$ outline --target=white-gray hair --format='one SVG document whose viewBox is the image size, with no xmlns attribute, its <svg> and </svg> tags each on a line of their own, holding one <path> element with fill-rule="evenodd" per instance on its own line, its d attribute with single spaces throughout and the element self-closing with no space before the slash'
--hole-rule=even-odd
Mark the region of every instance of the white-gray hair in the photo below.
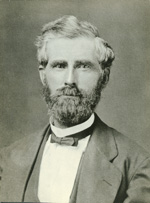
<svg viewBox="0 0 150 203">
<path fill-rule="evenodd" d="M 97 58 L 99 63 L 104 71 L 106 79 L 107 80 L 103 83 L 107 83 L 109 78 L 110 68 L 115 57 L 114 51 L 108 43 L 100 37 L 99 33 L 97 28 L 88 22 L 84 21 L 79 21 L 76 17 L 67 15 L 62 17 L 43 26 L 42 32 L 40 36 L 38 36 L 35 44 L 37 48 L 37 56 L 39 63 L 43 68 L 47 65 L 48 61 L 48 57 L 46 52 L 46 48 L 47 44 L 51 39 L 62 38 L 67 38 L 71 39 L 79 37 L 89 37 L 95 39 L 96 51 Z"/>
</svg>

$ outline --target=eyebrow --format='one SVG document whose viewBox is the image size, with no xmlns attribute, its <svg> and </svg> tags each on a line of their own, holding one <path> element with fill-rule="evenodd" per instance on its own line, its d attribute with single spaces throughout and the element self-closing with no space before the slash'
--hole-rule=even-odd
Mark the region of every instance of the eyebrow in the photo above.
<svg viewBox="0 0 150 203">
<path fill-rule="evenodd" d="M 79 60 L 75 62 L 75 66 L 78 65 L 87 65 L 93 67 L 94 66 L 94 62 L 92 62 L 88 60 Z"/>
<path fill-rule="evenodd" d="M 52 62 L 51 61 L 50 66 L 52 66 L 53 67 L 59 64 L 61 64 L 67 66 L 68 62 L 67 64 L 67 61 L 61 60 L 56 60 Z"/>
<path fill-rule="evenodd" d="M 94 62 L 92 62 L 88 60 L 77 60 L 76 62 L 75 60 L 74 66 L 83 65 L 87 65 L 93 67 L 94 66 Z M 50 64 L 50 66 L 54 67 L 55 66 L 59 64 L 63 64 L 65 66 L 69 65 L 68 64 L 68 62 L 64 60 L 54 60 L 56 61 L 52 61 Z"/>
</svg>

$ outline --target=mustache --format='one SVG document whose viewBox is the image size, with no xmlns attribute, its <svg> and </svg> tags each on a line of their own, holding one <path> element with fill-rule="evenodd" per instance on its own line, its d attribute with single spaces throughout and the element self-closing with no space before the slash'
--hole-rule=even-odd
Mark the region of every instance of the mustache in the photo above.
<svg viewBox="0 0 150 203">
<path fill-rule="evenodd" d="M 55 96 L 59 97 L 62 96 L 75 96 L 82 97 L 83 96 L 81 92 L 77 87 L 76 85 L 68 85 L 66 86 L 65 86 L 61 88 L 57 89 L 56 94 L 55 92 Z"/>
</svg>

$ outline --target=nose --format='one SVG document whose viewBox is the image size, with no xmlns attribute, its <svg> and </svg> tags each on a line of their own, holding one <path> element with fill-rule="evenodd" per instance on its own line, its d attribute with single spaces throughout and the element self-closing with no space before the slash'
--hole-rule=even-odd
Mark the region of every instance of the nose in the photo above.
<svg viewBox="0 0 150 203">
<path fill-rule="evenodd" d="M 65 77 L 65 85 L 71 85 L 76 83 L 76 78 L 75 69 L 71 68 L 73 69 L 68 69 L 68 70 Z"/>
</svg>

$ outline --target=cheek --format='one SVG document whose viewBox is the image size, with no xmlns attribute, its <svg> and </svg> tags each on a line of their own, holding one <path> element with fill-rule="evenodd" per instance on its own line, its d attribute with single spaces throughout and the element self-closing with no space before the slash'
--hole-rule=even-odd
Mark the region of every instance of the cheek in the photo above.
<svg viewBox="0 0 150 203">
<path fill-rule="evenodd" d="M 56 74 L 54 75 L 50 73 L 49 73 L 47 74 L 46 75 L 46 80 L 49 87 L 52 93 L 54 92 L 60 87 L 60 83 L 61 83 L 59 76 L 58 78 Z"/>
<path fill-rule="evenodd" d="M 87 74 L 89 75 L 85 74 L 84 75 L 83 77 L 80 77 L 79 84 L 80 88 L 84 89 L 85 90 L 91 90 L 96 87 L 100 77 L 101 77 L 101 74 L 99 73 L 95 74 Z"/>
</svg>

